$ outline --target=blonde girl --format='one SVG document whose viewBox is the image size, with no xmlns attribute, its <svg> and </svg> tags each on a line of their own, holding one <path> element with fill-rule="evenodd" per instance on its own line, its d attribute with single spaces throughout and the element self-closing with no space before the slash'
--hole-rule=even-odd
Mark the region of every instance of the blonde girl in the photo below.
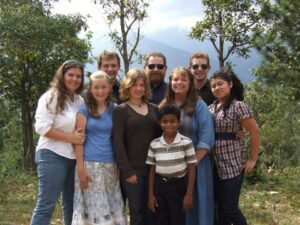
<svg viewBox="0 0 300 225">
<path fill-rule="evenodd" d="M 95 224 L 108 225 L 122 225 L 126 224 L 124 213 L 124 209 L 121 194 L 117 167 L 113 151 L 112 142 L 112 115 L 116 105 L 110 101 L 110 97 L 112 88 L 110 77 L 103 71 L 97 71 L 90 76 L 90 81 L 86 98 L 86 104 L 81 106 L 77 115 L 76 127 L 83 130 L 86 136 L 86 141 L 82 144 L 75 146 L 77 166 L 77 174 L 75 182 L 74 210 L 73 219 L 73 225 L 81 225 L 86 224 L 91 225 Z"/>
</svg>

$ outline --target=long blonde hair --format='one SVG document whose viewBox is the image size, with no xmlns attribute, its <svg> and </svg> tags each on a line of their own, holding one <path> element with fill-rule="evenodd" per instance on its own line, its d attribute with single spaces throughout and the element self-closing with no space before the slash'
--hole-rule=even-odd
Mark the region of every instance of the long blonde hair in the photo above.
<svg viewBox="0 0 300 225">
<path fill-rule="evenodd" d="M 98 115 L 97 110 L 97 103 L 93 95 L 90 91 L 92 84 L 93 81 L 101 79 L 105 80 L 111 87 L 111 84 L 112 86 L 110 77 L 105 72 L 101 71 L 97 71 L 90 75 L 89 80 L 90 80 L 87 93 L 85 99 L 86 104 L 88 109 L 89 114 L 93 117 L 98 117 L 101 115 Z M 111 100 L 111 91 L 110 94 L 107 96 L 106 101 L 107 105 Z"/>
</svg>

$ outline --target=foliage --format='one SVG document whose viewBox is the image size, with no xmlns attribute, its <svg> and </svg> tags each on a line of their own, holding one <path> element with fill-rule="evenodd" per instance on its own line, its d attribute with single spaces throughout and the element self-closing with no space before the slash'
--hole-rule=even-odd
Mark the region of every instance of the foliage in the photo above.
<svg viewBox="0 0 300 225">
<path fill-rule="evenodd" d="M 268 1 L 264 0 L 262 4 L 262 11 L 261 15 L 266 24 L 269 24 L 268 29 L 258 29 L 258 36 L 255 41 L 255 45 L 257 49 L 263 56 L 263 60 L 262 65 L 256 72 L 262 80 L 282 90 L 286 90 L 288 99 L 299 101 L 300 97 L 300 66 L 299 62 L 300 56 L 300 16 L 299 12 L 300 8 L 300 2 L 298 1 L 281 0 L 275 1 Z"/>
<path fill-rule="evenodd" d="M 137 48 L 138 44 L 141 38 L 141 24 L 143 20 L 148 16 L 146 11 L 149 5 L 148 0 L 94 0 L 95 3 L 99 2 L 104 10 L 105 18 L 110 30 L 109 34 L 108 34 L 111 39 L 120 53 L 124 63 L 124 70 L 126 74 L 129 69 L 129 65 L 133 63 L 133 56 L 138 55 Z"/>
<path fill-rule="evenodd" d="M 300 85 L 300 68 L 299 64 L 300 48 L 300 14 L 299 16 L 300 5 L 300 1 L 289 1 L 285 0 L 273 1 L 263 0 L 261 3 L 261 18 L 267 26 L 258 29 L 254 45 L 263 57 L 261 64 L 255 71 L 257 75 L 257 80 L 249 86 L 249 93 L 247 93 L 247 98 L 254 110 L 257 119 L 261 128 L 262 146 L 264 163 L 269 166 L 279 166 L 282 168 L 289 164 L 297 166 L 300 162 L 300 153 L 299 148 L 300 140 L 299 136 L 300 130 Z"/>
<path fill-rule="evenodd" d="M 210 41 L 218 54 L 220 68 L 224 66 L 230 55 L 235 53 L 240 56 L 247 58 L 251 49 L 251 43 L 254 37 L 254 31 L 261 26 L 259 16 L 259 8 L 258 8 L 255 0 L 247 0 L 243 1 L 237 0 L 202 0 L 205 10 L 204 9 L 205 16 L 203 20 L 197 22 L 190 33 L 191 37 L 202 41 L 206 39 Z"/>
<path fill-rule="evenodd" d="M 85 20 L 80 15 L 71 16 L 55 15 L 51 15 L 49 10 L 45 9 L 42 1 L 36 0 L 22 0 L 10 1 L 2 0 L 0 7 L 0 67 L 0 92 L 7 100 L 12 105 L 20 112 L 22 125 L 23 151 L 25 166 L 29 168 L 33 166 L 34 160 L 33 131 L 32 126 L 37 100 L 40 95 L 46 90 L 55 71 L 62 62 L 70 58 L 76 58 L 84 62 L 86 61 L 90 49 L 90 45 L 88 41 L 90 34 L 84 39 L 77 38 L 77 34 L 87 27 Z"/>
<path fill-rule="evenodd" d="M 3 174 L 7 174 L 13 171 L 20 169 L 22 162 L 22 139 L 19 139 L 22 135 L 21 123 L 20 114 L 11 108 L 7 101 L 4 100 L 3 97 L 0 97 L 0 109 L 1 107 L 0 116 L 0 178 Z"/>
<path fill-rule="evenodd" d="M 260 162 L 266 166 L 270 167 L 280 167 L 282 168 L 289 165 L 299 165 L 300 161 L 300 155 L 299 148 L 300 140 L 299 136 L 300 130 L 300 103 L 290 100 L 287 92 L 279 87 L 267 85 L 258 79 L 247 86 L 246 102 L 251 105 L 255 118 L 260 126 L 261 136 L 261 148 L 262 152 Z"/>
</svg>

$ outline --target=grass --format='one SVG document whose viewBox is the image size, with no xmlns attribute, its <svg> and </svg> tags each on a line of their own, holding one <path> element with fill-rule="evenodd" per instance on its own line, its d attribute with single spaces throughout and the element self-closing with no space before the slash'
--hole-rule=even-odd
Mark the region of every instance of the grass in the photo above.
<svg viewBox="0 0 300 225">
<path fill-rule="evenodd" d="M 300 225 L 300 168 L 288 168 L 281 171 L 272 171 L 260 173 L 260 176 L 247 176 L 245 180 L 241 195 L 240 205 L 242 210 L 246 216 L 250 225 Z M 37 183 L 36 174 L 32 173 L 19 172 L 19 173 L 0 177 L 0 225 L 26 225 L 30 223 L 31 214 L 35 204 L 37 192 Z M 53 217 L 51 223 L 53 225 L 58 225 L 63 224 L 60 202 L 58 203 Z"/>
<path fill-rule="evenodd" d="M 296 225 L 300 224 L 300 194 L 299 190 L 300 186 L 300 168 L 288 168 L 282 171 L 275 171 L 268 173 L 267 172 L 260 175 L 259 179 L 255 179 L 252 177 L 246 177 L 241 196 L 240 205 L 247 218 L 250 225 Z"/>
</svg>

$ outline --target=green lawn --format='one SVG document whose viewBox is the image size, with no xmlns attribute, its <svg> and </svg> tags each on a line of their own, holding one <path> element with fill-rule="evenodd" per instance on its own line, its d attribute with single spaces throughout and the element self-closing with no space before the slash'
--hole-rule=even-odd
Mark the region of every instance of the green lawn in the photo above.
<svg viewBox="0 0 300 225">
<path fill-rule="evenodd" d="M 300 168 L 289 168 L 280 172 L 276 171 L 262 173 L 259 178 L 253 179 L 253 177 L 246 177 L 242 192 L 240 205 L 247 218 L 250 225 L 300 225 Z M 36 199 L 36 175 L 22 172 L 4 177 L 0 177 L 0 225 L 28 225 L 30 221 L 31 215 Z M 62 216 L 59 203 L 53 218 L 50 224 L 63 224 L 62 220 Z"/>
</svg>

